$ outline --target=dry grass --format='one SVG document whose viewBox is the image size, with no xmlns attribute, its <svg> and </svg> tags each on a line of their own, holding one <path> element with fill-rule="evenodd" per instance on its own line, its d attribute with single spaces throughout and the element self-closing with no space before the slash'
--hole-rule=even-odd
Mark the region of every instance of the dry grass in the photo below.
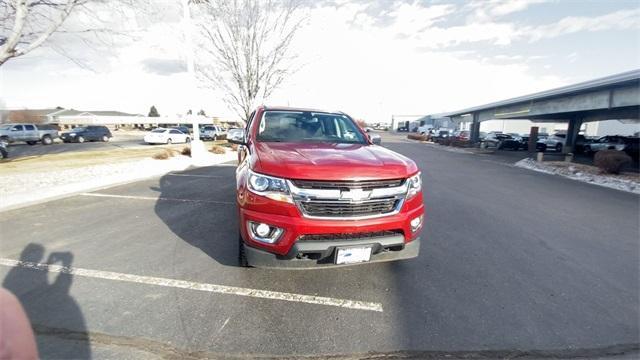
<svg viewBox="0 0 640 360">
<path fill-rule="evenodd" d="M 152 158 L 158 160 L 165 160 L 176 155 L 178 153 L 176 150 L 170 149 L 163 149 L 163 150 L 152 155 Z M 184 148 L 183 151 L 184 153 Z M 189 152 L 190 154 L 190 149 Z"/>
<path fill-rule="evenodd" d="M 213 145 L 210 149 L 209 151 L 215 154 L 225 154 L 226 152 L 226 150 L 224 148 L 224 147 L 217 145 Z"/>
<path fill-rule="evenodd" d="M 181 154 L 187 156 L 191 156 L 191 148 L 188 146 L 184 147 L 181 151 Z"/>
<path fill-rule="evenodd" d="M 122 148 L 94 151 L 70 152 L 22 157 L 18 158 L 10 158 L 0 161 L 0 177 L 5 174 L 24 173 L 34 172 L 39 173 L 47 169 L 55 170 L 60 169 L 66 169 L 120 162 L 132 161 L 152 157 L 161 150 L 166 149 L 170 149 L 177 146 L 175 145 L 169 146 L 144 146 L 133 148 Z M 180 152 L 174 149 L 172 156 L 174 156 Z"/>
<path fill-rule="evenodd" d="M 407 138 L 413 140 L 425 141 L 429 138 L 425 135 L 415 134 L 409 134 L 408 133 Z"/>
</svg>

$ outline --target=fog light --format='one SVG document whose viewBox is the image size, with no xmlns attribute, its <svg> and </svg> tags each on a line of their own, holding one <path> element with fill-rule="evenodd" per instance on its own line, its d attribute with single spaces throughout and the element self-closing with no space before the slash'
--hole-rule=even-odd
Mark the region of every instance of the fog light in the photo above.
<svg viewBox="0 0 640 360">
<path fill-rule="evenodd" d="M 247 227 L 249 234 L 253 240 L 271 244 L 275 243 L 280 237 L 284 231 L 280 228 L 263 223 L 248 221 L 247 223 Z"/>
<path fill-rule="evenodd" d="M 255 227 L 255 231 L 258 236 L 262 237 L 266 237 L 269 233 L 271 229 L 270 229 L 269 225 L 262 223 L 261 223 Z"/>
<path fill-rule="evenodd" d="M 421 216 L 415 218 L 411 220 L 410 224 L 411 226 L 411 230 L 414 232 L 418 230 L 421 226 L 422 225 L 423 215 L 419 215 Z"/>
</svg>

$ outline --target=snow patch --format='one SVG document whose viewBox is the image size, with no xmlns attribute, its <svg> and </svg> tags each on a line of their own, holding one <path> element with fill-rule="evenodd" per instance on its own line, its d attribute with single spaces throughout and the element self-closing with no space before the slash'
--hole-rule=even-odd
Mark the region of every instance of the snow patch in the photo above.
<svg viewBox="0 0 640 360">
<path fill-rule="evenodd" d="M 563 166 L 556 164 L 550 164 L 540 163 L 530 158 L 526 158 L 515 163 L 515 166 L 543 173 L 558 175 L 575 180 L 615 189 L 633 193 L 640 194 L 640 176 L 618 175 L 610 175 L 593 173 L 588 171 L 587 166 L 583 165 L 582 166 L 574 165 Z"/>
</svg>

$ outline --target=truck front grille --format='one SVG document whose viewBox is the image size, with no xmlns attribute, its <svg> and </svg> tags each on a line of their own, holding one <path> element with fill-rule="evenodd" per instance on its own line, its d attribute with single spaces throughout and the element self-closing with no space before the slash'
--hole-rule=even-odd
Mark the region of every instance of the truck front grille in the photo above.
<svg viewBox="0 0 640 360">
<path fill-rule="evenodd" d="M 351 203 L 346 201 L 334 200 L 312 200 L 300 202 L 300 205 L 306 215 L 318 217 L 353 217 L 372 216 L 386 214 L 393 212 L 399 204 L 402 199 L 392 198 L 380 199 L 371 200 L 355 203 Z"/>
<path fill-rule="evenodd" d="M 298 238 L 298 241 L 324 241 L 347 240 L 354 240 L 369 239 L 373 239 L 381 237 L 386 237 L 399 235 L 403 235 L 403 232 L 400 230 L 389 230 L 385 231 L 370 232 L 354 233 L 345 233 L 323 234 L 311 234 L 303 235 Z"/>
<path fill-rule="evenodd" d="M 292 180 L 292 183 L 299 188 L 306 189 L 356 189 L 371 190 L 375 188 L 384 188 L 401 186 L 405 180 L 403 179 L 394 179 L 390 180 L 373 180 L 351 181 L 332 181 L 310 180 Z"/>
</svg>

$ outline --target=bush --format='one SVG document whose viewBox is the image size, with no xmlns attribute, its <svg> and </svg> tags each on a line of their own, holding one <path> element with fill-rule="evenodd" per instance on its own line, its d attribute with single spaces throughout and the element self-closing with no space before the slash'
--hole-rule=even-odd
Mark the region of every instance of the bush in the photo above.
<svg viewBox="0 0 640 360">
<path fill-rule="evenodd" d="M 601 150 L 596 153 L 594 157 L 594 165 L 598 167 L 603 173 L 614 174 L 619 174 L 622 168 L 626 163 L 630 163 L 632 161 L 631 157 L 622 151 L 612 150 Z"/>
<path fill-rule="evenodd" d="M 409 134 L 408 133 L 407 138 L 413 140 L 425 141 L 427 140 L 427 136 L 418 134 Z"/>
<path fill-rule="evenodd" d="M 458 147 L 471 147 L 471 142 L 470 140 L 466 140 L 454 139 L 455 140 L 451 140 L 451 146 Z"/>
<path fill-rule="evenodd" d="M 226 152 L 224 148 L 224 147 L 217 145 L 213 145 L 210 149 L 209 151 L 215 154 L 225 154 Z"/>
<path fill-rule="evenodd" d="M 157 153 L 152 156 L 153 159 L 161 160 L 165 160 L 175 155 L 175 151 L 168 149 L 163 149 L 163 150 Z"/>
<path fill-rule="evenodd" d="M 187 146 L 188 147 L 184 147 L 181 151 L 181 154 L 187 156 L 191 156 L 191 148 Z"/>
</svg>

